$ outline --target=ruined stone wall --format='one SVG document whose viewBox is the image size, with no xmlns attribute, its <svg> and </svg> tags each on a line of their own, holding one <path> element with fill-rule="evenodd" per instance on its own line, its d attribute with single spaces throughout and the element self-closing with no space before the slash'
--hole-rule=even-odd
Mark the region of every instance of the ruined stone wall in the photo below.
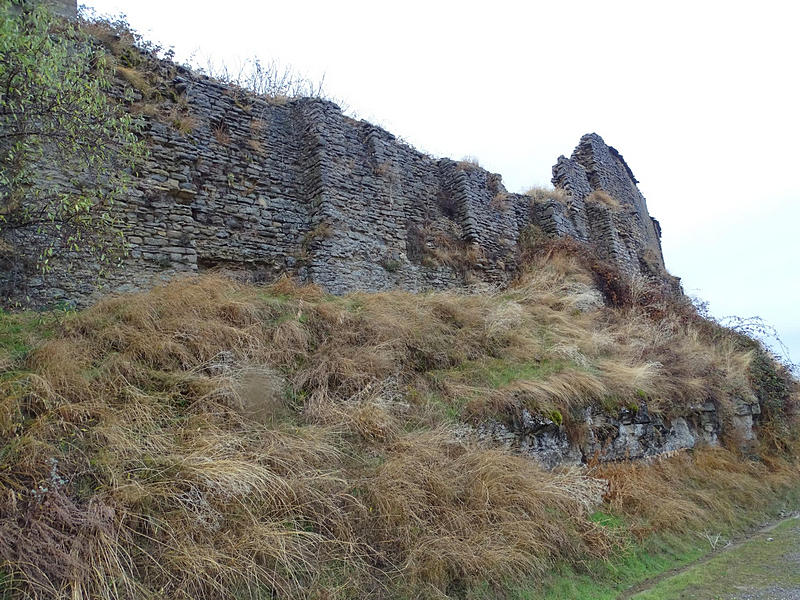
<svg viewBox="0 0 800 600">
<path fill-rule="evenodd" d="M 143 289 L 175 276 L 219 269 L 250 280 L 267 281 L 285 273 L 337 293 L 398 288 L 415 291 L 465 286 L 474 282 L 503 285 L 517 274 L 521 237 L 535 229 L 553 237 L 571 237 L 591 246 L 626 273 L 665 278 L 658 223 L 651 218 L 632 173 L 620 154 L 594 133 L 583 137 L 570 158 L 559 157 L 553 169 L 553 183 L 558 193 L 539 197 L 508 193 L 499 176 L 470 163 L 430 157 L 398 141 L 392 134 L 369 123 L 348 118 L 332 103 L 315 99 L 281 101 L 259 98 L 161 61 L 154 90 L 147 98 L 134 89 L 131 109 L 143 117 L 150 153 L 133 178 L 131 188 L 113 210 L 125 225 L 129 254 L 121 268 L 106 273 L 80 252 L 65 253 L 46 279 L 24 265 L 36 262 L 28 238 L 4 236 L 0 250 L 14 248 L 17 259 L 10 268 L 0 268 L 0 291 L 6 302 L 45 306 L 57 302 L 87 304 L 102 294 Z M 718 440 L 722 424 L 713 404 L 702 404 L 686 415 L 669 420 L 648 413 L 646 406 L 614 414 L 588 410 L 585 416 L 587 440 L 569 440 L 562 424 L 524 412 L 514 423 L 486 422 L 474 433 L 532 456 L 549 465 L 600 459 L 640 458 Z M 732 424 L 744 440 L 751 440 L 760 409 L 755 400 L 739 403 Z M 41 166 L 43 178 L 59 181 L 66 190 L 73 184 L 54 158 Z"/>
<path fill-rule="evenodd" d="M 592 133 L 583 136 L 570 158 L 560 157 L 553 169 L 553 186 L 566 191 L 568 195 L 566 203 L 553 202 L 541 208 L 546 231 L 553 235 L 568 235 L 595 247 L 602 256 L 612 261 L 629 274 L 638 273 L 661 277 L 666 275 L 660 241 L 660 226 L 648 213 L 645 199 L 637 187 L 637 180 L 619 152 L 604 143 L 599 135 Z M 614 202 L 603 202 L 598 192 L 606 193 Z"/>
<path fill-rule="evenodd" d="M 517 270 L 520 234 L 533 224 L 552 236 L 569 236 L 591 244 L 626 272 L 657 274 L 664 268 L 656 229 L 630 170 L 617 152 L 594 133 L 583 137 L 571 159 L 560 157 L 553 170 L 553 184 L 566 192 L 566 199 L 534 203 L 530 196 L 507 193 L 499 176 L 468 163 L 432 158 L 396 140 L 393 135 L 367 122 L 348 118 L 331 102 L 314 99 L 279 101 L 259 98 L 161 61 L 153 101 L 135 91 L 133 109 L 145 118 L 150 155 L 135 177 L 131 189 L 115 209 L 126 226 L 130 253 L 121 269 L 99 276 L 99 268 L 84 257 L 72 255 L 45 278 L 17 269 L 0 273 L 0 286 L 6 300 L 45 304 L 60 301 L 82 304 L 103 293 L 144 288 L 176 275 L 221 268 L 255 280 L 267 280 L 284 273 L 319 284 L 333 293 L 397 288 L 420 290 L 458 286 L 477 281 L 505 284 Z M 592 201 L 593 190 L 605 190 L 619 202 L 616 208 Z M 8 240 L 20 253 L 19 265 L 34 258 L 25 255 L 25 239 Z"/>
</svg>

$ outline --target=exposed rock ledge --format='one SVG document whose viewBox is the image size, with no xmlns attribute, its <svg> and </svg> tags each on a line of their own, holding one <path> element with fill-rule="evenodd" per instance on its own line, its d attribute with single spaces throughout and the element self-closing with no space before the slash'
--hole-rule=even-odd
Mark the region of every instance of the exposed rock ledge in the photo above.
<svg viewBox="0 0 800 600">
<path fill-rule="evenodd" d="M 589 408 L 584 411 L 580 439 L 571 439 L 565 427 L 544 416 L 533 414 L 525 408 L 507 424 L 496 420 L 489 421 L 475 428 L 480 439 L 533 457 L 546 467 L 574 464 L 585 464 L 594 459 L 604 462 L 652 457 L 664 453 L 704 445 L 719 446 L 723 425 L 720 413 L 713 402 L 692 406 L 686 417 L 675 417 L 668 420 L 649 412 L 645 402 L 634 408 L 623 408 L 614 416 L 595 408 Z M 736 399 L 728 427 L 739 443 L 746 447 L 756 439 L 754 428 L 761 412 L 759 402 L 753 400 Z"/>
</svg>

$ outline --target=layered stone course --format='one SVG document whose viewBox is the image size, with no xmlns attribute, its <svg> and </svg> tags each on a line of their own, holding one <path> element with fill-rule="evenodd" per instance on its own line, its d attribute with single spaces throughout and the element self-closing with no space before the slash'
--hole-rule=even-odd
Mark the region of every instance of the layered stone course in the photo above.
<svg viewBox="0 0 800 600">
<path fill-rule="evenodd" d="M 317 283 L 332 293 L 399 288 L 415 291 L 461 286 L 480 281 L 503 286 L 517 273 L 520 235 L 529 227 L 537 227 L 550 236 L 569 236 L 591 245 L 626 272 L 661 276 L 663 265 L 657 230 L 626 162 L 595 133 L 584 136 L 570 159 L 560 157 L 553 169 L 553 185 L 566 193 L 564 201 L 533 202 L 531 196 L 508 193 L 500 177 L 473 164 L 428 156 L 398 141 L 392 134 L 367 122 L 348 118 L 335 104 L 315 98 L 284 101 L 260 98 L 162 61 L 157 66 L 162 102 L 156 115 L 144 117 L 150 153 L 124 199 L 115 206 L 126 227 L 130 253 L 121 269 L 98 276 L 99 267 L 84 257 L 70 255 L 45 278 L 17 271 L 0 273 L 0 284 L 5 299 L 43 305 L 55 302 L 85 304 L 100 294 L 145 288 L 176 275 L 221 269 L 252 280 L 268 280 L 285 273 L 304 281 Z M 592 192 L 602 190 L 616 198 L 618 209 L 592 201 Z M 25 255 L 25 239 L 5 239 L 20 252 L 20 264 L 35 258 Z M 134 90 L 134 111 L 148 101 Z M 175 126 L 181 118 L 191 126 Z"/>
</svg>

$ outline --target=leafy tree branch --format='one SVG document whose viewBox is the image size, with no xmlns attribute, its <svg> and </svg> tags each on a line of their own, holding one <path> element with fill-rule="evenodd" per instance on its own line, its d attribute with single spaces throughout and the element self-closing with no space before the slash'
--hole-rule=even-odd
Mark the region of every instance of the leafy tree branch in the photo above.
<svg viewBox="0 0 800 600">
<path fill-rule="evenodd" d="M 0 0 L 0 243 L 0 269 L 15 259 L 10 249 L 24 245 L 38 256 L 37 264 L 28 266 L 45 274 L 51 270 L 54 257 L 66 262 L 87 251 L 103 264 L 124 252 L 121 223 L 113 207 L 115 200 L 124 194 L 132 171 L 145 152 L 140 123 L 124 109 L 120 91 L 114 87 L 114 59 L 77 25 L 55 17 L 40 3 Z"/>
</svg>

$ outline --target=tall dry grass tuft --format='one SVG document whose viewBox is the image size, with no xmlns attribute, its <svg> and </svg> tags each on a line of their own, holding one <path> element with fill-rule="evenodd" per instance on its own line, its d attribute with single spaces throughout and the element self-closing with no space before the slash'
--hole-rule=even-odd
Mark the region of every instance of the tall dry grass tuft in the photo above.
<svg viewBox="0 0 800 600">
<path fill-rule="evenodd" d="M 531 198 L 531 202 L 536 203 L 540 203 L 548 201 L 554 201 L 563 203 L 567 202 L 569 197 L 566 191 L 560 188 L 532 187 L 524 193 Z"/>
<path fill-rule="evenodd" d="M 621 209 L 621 203 L 615 198 L 603 190 L 595 190 L 586 197 L 586 203 L 589 204 L 601 205 L 613 210 L 617 210 Z"/>
<path fill-rule="evenodd" d="M 793 460 L 772 459 L 764 461 L 748 460 L 724 448 L 706 448 L 701 450 L 680 452 L 674 456 L 645 463 L 612 463 L 601 465 L 595 470 L 596 476 L 608 480 L 609 490 L 606 499 L 611 509 L 632 519 L 635 533 L 642 537 L 654 532 L 669 531 L 685 532 L 729 528 L 741 525 L 742 519 L 758 519 L 761 515 L 751 512 L 755 509 L 763 510 L 789 489 L 797 486 L 797 463 Z"/>
<path fill-rule="evenodd" d="M 251 413 L 263 400 L 278 404 L 285 391 L 274 389 L 281 376 L 265 380 L 266 366 L 254 381 L 252 368 L 242 380 L 242 364 L 264 363 L 270 353 L 267 323 L 282 316 L 285 310 L 244 298 L 244 291 L 225 279 L 208 278 L 176 283 L 143 295 L 107 300 L 65 322 L 61 337 L 44 343 L 25 360 L 26 371 L 14 381 L 16 404 L 3 428 L 12 441 L 4 448 L 3 461 L 10 491 L 0 506 L 1 556 L 31 592 L 46 597 L 136 598 L 156 594 L 177 598 L 222 598 L 270 590 L 282 596 L 296 596 L 330 564 L 351 560 L 358 570 L 361 544 L 354 539 L 349 514 L 359 512 L 359 502 L 347 492 L 347 482 L 335 473 L 342 456 L 326 430 L 308 425 L 300 429 L 268 425 Z"/>
<path fill-rule="evenodd" d="M 555 561 L 579 555 L 604 555 L 612 545 L 611 538 L 587 519 L 605 491 L 605 481 L 588 477 L 574 469 L 549 474 L 527 459 L 496 450 L 477 448 L 456 440 L 446 430 L 403 435 L 388 450 L 386 460 L 362 480 L 366 502 L 370 510 L 369 526 L 374 532 L 374 546 L 383 561 L 404 573 L 409 586 L 430 585 L 444 592 L 453 581 L 499 583 L 505 580 L 540 574 L 552 569 Z"/>
</svg>

